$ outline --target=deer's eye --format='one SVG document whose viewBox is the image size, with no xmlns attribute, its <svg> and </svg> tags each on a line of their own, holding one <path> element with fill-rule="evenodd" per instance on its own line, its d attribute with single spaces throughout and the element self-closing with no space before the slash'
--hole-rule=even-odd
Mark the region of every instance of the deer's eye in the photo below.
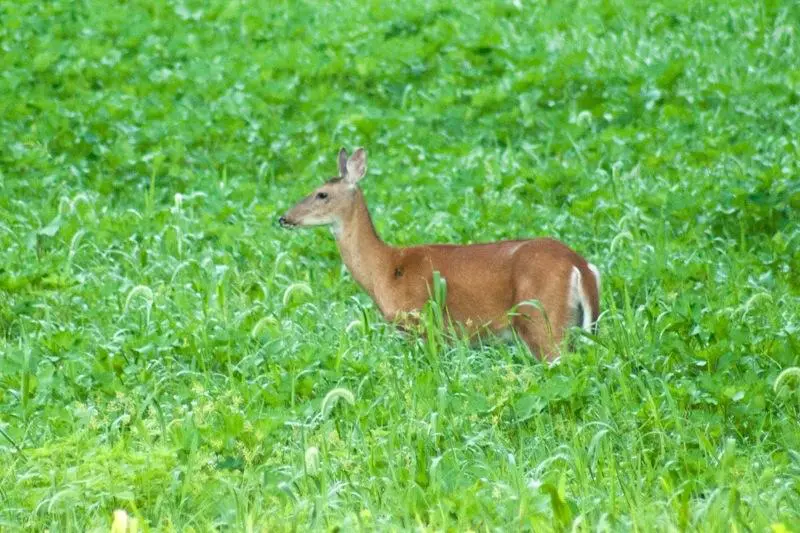
<svg viewBox="0 0 800 533">
<path fill-rule="evenodd" d="M 318 192 L 316 196 L 317 199 L 324 200 L 328 198 L 328 193 L 324 192 Z"/>
</svg>

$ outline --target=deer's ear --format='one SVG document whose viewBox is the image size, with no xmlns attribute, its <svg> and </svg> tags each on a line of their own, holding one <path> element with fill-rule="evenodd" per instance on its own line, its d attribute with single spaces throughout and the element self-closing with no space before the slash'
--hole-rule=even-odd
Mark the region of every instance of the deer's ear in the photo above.
<svg viewBox="0 0 800 533">
<path fill-rule="evenodd" d="M 346 148 L 342 147 L 339 152 L 338 157 L 338 165 L 339 177 L 344 178 L 347 174 L 347 166 L 348 154 Z"/>
<path fill-rule="evenodd" d="M 346 167 L 345 180 L 350 184 L 354 185 L 366 175 L 366 153 L 363 148 L 359 148 L 346 160 Z"/>
</svg>

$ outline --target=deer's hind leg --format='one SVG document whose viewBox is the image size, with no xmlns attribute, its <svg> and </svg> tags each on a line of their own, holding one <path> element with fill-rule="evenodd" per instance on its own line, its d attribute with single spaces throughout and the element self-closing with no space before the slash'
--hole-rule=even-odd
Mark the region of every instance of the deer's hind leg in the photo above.
<svg viewBox="0 0 800 533">
<path fill-rule="evenodd" d="M 537 358 L 549 361 L 555 360 L 559 355 L 559 348 L 563 334 L 553 327 L 540 310 L 531 310 L 529 305 L 524 311 L 518 310 L 518 314 L 512 320 L 513 328 L 528 347 L 532 354 Z"/>
<path fill-rule="evenodd" d="M 533 355 L 543 360 L 552 361 L 558 358 L 565 330 L 572 315 L 564 288 L 557 283 L 541 287 L 535 286 L 534 281 L 527 281 L 523 280 L 515 291 L 518 304 L 512 322 L 513 327 L 522 340 L 526 343 Z M 564 286 L 568 286 L 569 275 L 565 275 Z"/>
</svg>

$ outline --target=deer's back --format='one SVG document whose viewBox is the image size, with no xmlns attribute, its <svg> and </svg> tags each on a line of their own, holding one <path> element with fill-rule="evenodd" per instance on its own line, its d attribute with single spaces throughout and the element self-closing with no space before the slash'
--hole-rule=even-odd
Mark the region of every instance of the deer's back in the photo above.
<svg viewBox="0 0 800 533">
<path fill-rule="evenodd" d="M 465 245 L 433 244 L 396 249 L 394 268 L 387 285 L 389 306 L 379 304 L 383 311 L 385 306 L 406 311 L 419 310 L 430 296 L 434 271 L 438 271 L 447 283 L 447 306 L 452 318 L 457 321 L 481 324 L 492 322 L 494 329 L 506 326 L 505 314 L 517 303 L 515 287 L 523 276 L 526 283 L 543 283 L 556 272 L 563 272 L 566 277 L 574 265 L 585 269 L 586 261 L 564 244 L 553 239 L 540 238 L 527 240 L 515 240 Z"/>
</svg>

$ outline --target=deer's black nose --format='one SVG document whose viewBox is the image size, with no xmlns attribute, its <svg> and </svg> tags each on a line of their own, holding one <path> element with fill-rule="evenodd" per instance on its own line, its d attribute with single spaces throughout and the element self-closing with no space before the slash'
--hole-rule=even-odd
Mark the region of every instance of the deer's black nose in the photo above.
<svg viewBox="0 0 800 533">
<path fill-rule="evenodd" d="M 285 227 L 289 224 L 288 223 L 285 217 L 281 216 L 278 221 L 280 225 L 280 226 Z"/>
</svg>

